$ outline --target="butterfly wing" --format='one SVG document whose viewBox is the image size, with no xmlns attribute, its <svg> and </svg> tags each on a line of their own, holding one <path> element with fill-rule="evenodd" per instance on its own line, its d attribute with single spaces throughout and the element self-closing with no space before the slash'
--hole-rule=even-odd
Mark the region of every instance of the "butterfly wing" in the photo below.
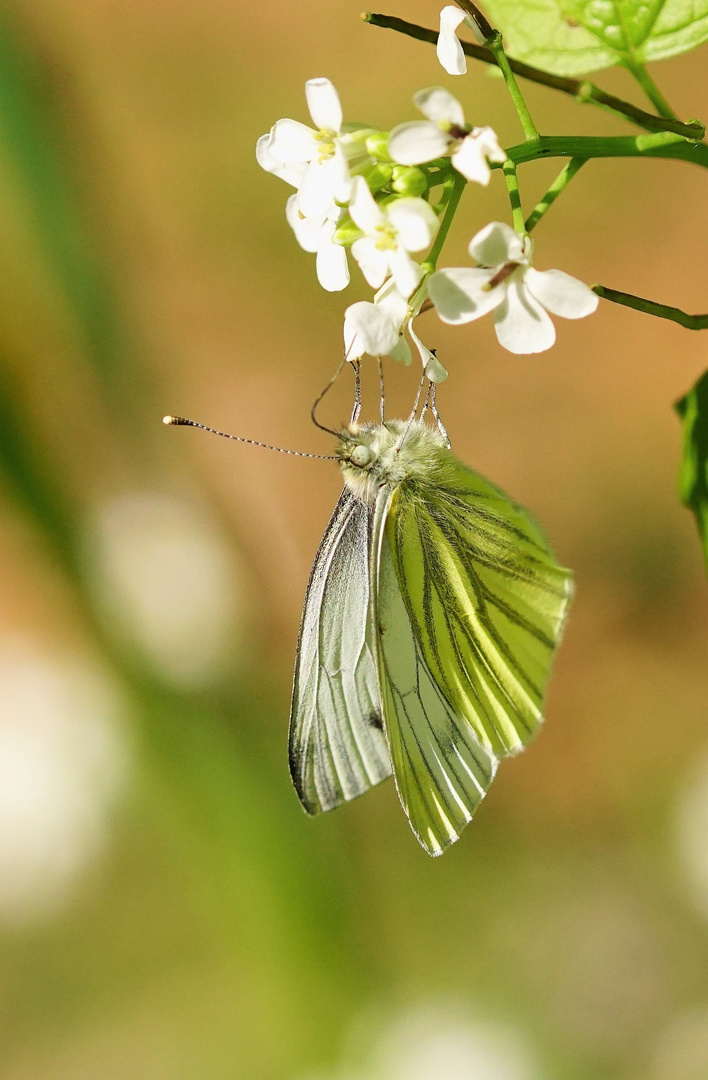
<svg viewBox="0 0 708 1080">
<path fill-rule="evenodd" d="M 390 506 L 396 495 L 384 488 L 378 498 L 374 517 L 372 570 L 377 622 L 378 665 L 384 721 L 398 794 L 413 830 L 424 849 L 432 856 L 439 855 L 457 839 L 489 787 L 496 769 L 496 758 L 479 740 L 473 727 L 453 707 L 441 690 L 421 649 L 400 585 L 386 526 Z"/>
<path fill-rule="evenodd" d="M 391 774 L 391 764 L 382 725 L 382 715 L 375 663 L 375 650 L 370 588 L 370 541 L 373 513 L 345 488 L 333 513 L 315 557 L 306 594 L 297 651 L 289 735 L 291 775 L 300 800 L 309 814 L 327 811 L 359 795 Z"/>
<path fill-rule="evenodd" d="M 541 723 L 544 694 L 572 590 L 572 574 L 558 564 L 538 524 L 526 511 L 488 481 L 464 466 L 448 451 L 441 451 L 445 463 L 437 483 L 406 481 L 395 490 L 386 526 L 395 570 L 418 647 L 433 678 L 454 711 L 468 721 L 483 744 L 496 756 L 517 752 L 531 739 Z"/>
</svg>

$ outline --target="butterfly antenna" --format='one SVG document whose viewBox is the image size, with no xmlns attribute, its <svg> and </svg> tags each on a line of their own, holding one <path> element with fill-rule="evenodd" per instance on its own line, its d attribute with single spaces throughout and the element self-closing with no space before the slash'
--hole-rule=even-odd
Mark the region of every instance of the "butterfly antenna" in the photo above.
<svg viewBox="0 0 708 1080">
<path fill-rule="evenodd" d="M 316 417 L 316 412 L 318 407 L 325 396 L 330 390 L 339 376 L 344 366 L 348 361 L 347 355 L 345 355 L 338 367 L 335 373 L 314 402 L 311 409 L 311 418 L 316 427 L 339 438 L 342 433 L 336 431 L 321 424 Z"/>
<path fill-rule="evenodd" d="M 332 455 L 324 455 L 290 450 L 255 440 L 226 433 L 190 419 L 182 417 L 168 415 L 163 418 L 163 423 L 170 426 L 188 426 L 198 428 L 228 439 L 264 448 L 285 454 L 323 460 L 338 460 Z"/>
<path fill-rule="evenodd" d="M 378 368 L 380 392 L 380 417 L 382 425 L 385 421 L 385 389 L 383 367 L 381 357 L 378 357 Z"/>
<path fill-rule="evenodd" d="M 355 379 L 355 399 L 351 417 L 351 423 L 355 423 L 358 419 L 362 408 L 361 385 L 360 370 L 360 362 L 358 359 L 351 362 L 354 369 Z"/>
</svg>

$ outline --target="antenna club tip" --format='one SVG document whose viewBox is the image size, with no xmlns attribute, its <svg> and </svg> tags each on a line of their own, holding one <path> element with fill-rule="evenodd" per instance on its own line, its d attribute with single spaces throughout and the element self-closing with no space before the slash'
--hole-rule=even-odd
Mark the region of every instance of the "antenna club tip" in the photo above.
<svg viewBox="0 0 708 1080">
<path fill-rule="evenodd" d="M 178 425 L 181 418 L 170 415 L 165 415 L 162 422 L 166 425 Z"/>
</svg>

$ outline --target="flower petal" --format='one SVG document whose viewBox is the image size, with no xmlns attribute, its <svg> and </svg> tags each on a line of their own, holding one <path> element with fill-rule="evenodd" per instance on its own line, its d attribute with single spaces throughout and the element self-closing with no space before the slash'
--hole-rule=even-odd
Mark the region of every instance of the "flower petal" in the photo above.
<svg viewBox="0 0 708 1080">
<path fill-rule="evenodd" d="M 454 325 L 470 322 L 482 316 L 503 302 L 505 290 L 502 285 L 485 292 L 484 286 L 494 277 L 495 269 L 469 268 L 446 268 L 432 274 L 428 282 L 428 293 L 442 321 Z"/>
<path fill-rule="evenodd" d="M 399 245 L 395 250 L 388 252 L 388 263 L 397 289 L 403 297 L 409 298 L 418 285 L 422 276 L 422 270 L 419 264 L 412 259 L 408 252 L 403 246 Z"/>
<path fill-rule="evenodd" d="M 473 237 L 468 247 L 469 254 L 483 266 L 487 267 L 500 266 L 512 261 L 522 261 L 524 257 L 523 240 L 508 224 L 498 222 L 492 222 Z"/>
<path fill-rule="evenodd" d="M 322 230 L 321 241 L 316 260 L 316 270 L 319 283 L 326 290 L 330 292 L 342 291 L 349 284 L 350 276 L 346 253 L 346 249 L 340 245 L 332 242 L 332 236 L 336 227 L 335 222 L 328 222 Z"/>
<path fill-rule="evenodd" d="M 304 164 L 297 163 L 286 165 L 274 158 L 268 148 L 271 133 L 259 137 L 256 146 L 256 157 L 259 164 L 263 169 L 297 188 L 300 184 L 306 168 Z"/>
<path fill-rule="evenodd" d="M 415 104 L 428 119 L 436 124 L 443 123 L 449 124 L 459 127 L 465 127 L 465 119 L 463 109 L 459 101 L 444 88 L 437 86 L 420 90 L 414 95 L 413 100 Z"/>
<path fill-rule="evenodd" d="M 389 261 L 387 253 L 377 247 L 376 242 L 370 237 L 364 237 L 355 241 L 351 247 L 352 254 L 356 260 L 367 282 L 374 288 L 380 288 L 387 277 L 389 272 Z"/>
<path fill-rule="evenodd" d="M 315 138 L 315 133 L 312 129 L 297 121 L 285 118 L 276 122 L 271 131 L 267 148 L 269 153 L 275 160 L 288 164 L 300 162 L 306 164 L 318 156 L 320 145 Z"/>
<path fill-rule="evenodd" d="M 394 128 L 389 135 L 388 152 L 393 160 L 403 165 L 416 165 L 430 161 L 445 154 L 452 140 L 437 124 L 423 121 L 413 121 L 401 124 Z"/>
<path fill-rule="evenodd" d="M 540 272 L 530 267 L 526 272 L 525 281 L 530 292 L 550 313 L 570 319 L 578 319 L 591 314 L 597 309 L 599 298 L 585 283 L 562 271 L 554 269 Z"/>
<path fill-rule="evenodd" d="M 322 229 L 325 221 L 324 217 L 314 218 L 304 216 L 298 206 L 298 194 L 292 194 L 286 202 L 286 218 L 295 235 L 298 244 L 306 251 L 312 253 L 317 252 L 320 246 Z"/>
<path fill-rule="evenodd" d="M 438 230 L 439 222 L 434 210 L 424 199 L 417 197 L 400 197 L 386 207 L 386 217 L 398 234 L 399 243 L 408 251 L 420 251 L 429 246 Z"/>
<path fill-rule="evenodd" d="M 399 339 L 399 328 L 378 305 L 367 302 L 358 302 L 347 308 L 345 314 L 345 344 L 347 340 L 347 334 L 355 335 L 364 346 L 364 351 L 373 356 L 387 355 L 397 344 Z M 350 358 L 357 358 L 350 354 Z"/>
<path fill-rule="evenodd" d="M 507 159 L 507 155 L 500 145 L 497 135 L 493 128 L 489 126 L 483 127 L 474 127 L 469 135 L 481 146 L 487 160 L 502 163 Z"/>
<path fill-rule="evenodd" d="M 306 98 L 311 117 L 317 129 L 324 129 L 339 133 L 341 129 L 343 117 L 339 96 L 332 82 L 326 78 L 316 78 L 307 81 L 305 87 Z"/>
<path fill-rule="evenodd" d="M 519 354 L 539 353 L 548 349 L 554 344 L 556 336 L 555 328 L 551 319 L 544 309 L 525 287 L 524 278 L 511 280 L 505 291 L 504 300 L 498 307 L 494 315 L 496 334 L 501 345 L 512 353 Z"/>
<path fill-rule="evenodd" d="M 388 351 L 387 355 L 397 361 L 401 362 L 406 366 L 410 366 L 412 358 L 411 350 L 409 345 L 402 333 L 397 343 L 393 348 Z"/>
<path fill-rule="evenodd" d="M 393 278 L 389 278 L 375 296 L 375 303 L 381 307 L 395 324 L 401 327 L 408 313 L 408 300 L 398 292 Z"/>
<path fill-rule="evenodd" d="M 322 163 L 318 160 L 314 160 L 308 165 L 297 193 L 297 206 L 306 217 L 325 217 L 331 211 L 333 204 L 333 195 L 331 175 L 327 167 L 327 162 Z"/>
<path fill-rule="evenodd" d="M 350 215 L 357 226 L 366 233 L 372 233 L 385 223 L 384 214 L 376 203 L 363 177 L 354 177 L 352 184 L 352 197 L 349 207 Z"/>
<path fill-rule="evenodd" d="M 456 5 L 448 5 L 441 10 L 440 17 L 440 30 L 437 43 L 437 55 L 439 61 L 448 74 L 455 75 L 465 74 L 467 70 L 466 58 L 455 32 L 457 28 L 465 19 L 465 14 Z"/>
<path fill-rule="evenodd" d="M 345 204 L 350 201 L 352 190 L 352 184 L 347 157 L 341 146 L 337 143 L 332 157 L 327 160 L 324 166 L 328 169 L 331 188 L 334 200 L 339 203 Z"/>
<path fill-rule="evenodd" d="M 448 375 L 447 371 L 434 354 L 420 339 L 414 329 L 412 319 L 408 326 L 409 333 L 420 355 L 424 370 L 425 376 L 432 382 L 438 383 L 444 381 Z"/>
<path fill-rule="evenodd" d="M 454 167 L 468 180 L 487 186 L 491 175 L 491 171 L 487 160 L 479 145 L 468 135 L 452 154 L 451 160 Z"/>
</svg>

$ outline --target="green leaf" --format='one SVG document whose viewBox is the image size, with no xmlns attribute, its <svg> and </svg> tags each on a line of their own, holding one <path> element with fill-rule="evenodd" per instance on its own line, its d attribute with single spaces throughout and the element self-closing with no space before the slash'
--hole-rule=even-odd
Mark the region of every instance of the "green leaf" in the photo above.
<svg viewBox="0 0 708 1080">
<path fill-rule="evenodd" d="M 492 20 L 502 32 L 509 55 L 559 75 L 578 75 L 621 63 L 629 66 L 670 57 L 691 49 L 708 40 L 708 0 L 487 0 L 486 8 Z"/>
<path fill-rule="evenodd" d="M 683 446 L 679 477 L 679 493 L 681 500 L 695 515 L 706 559 L 708 566 L 708 371 L 706 371 L 691 390 L 675 404 L 675 408 L 681 418 L 683 427 Z"/>
</svg>

